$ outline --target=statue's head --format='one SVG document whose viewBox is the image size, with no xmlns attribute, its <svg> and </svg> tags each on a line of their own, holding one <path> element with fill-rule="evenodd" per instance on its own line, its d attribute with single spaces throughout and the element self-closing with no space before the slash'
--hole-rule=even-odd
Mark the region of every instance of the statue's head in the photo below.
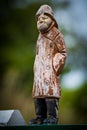
<svg viewBox="0 0 87 130">
<path fill-rule="evenodd" d="M 38 10 L 36 14 L 37 26 L 38 30 L 42 32 L 43 32 L 49 28 L 52 24 L 53 22 L 54 24 L 58 29 L 58 25 L 54 17 L 53 12 L 51 7 L 47 5 L 42 5 Z"/>
</svg>

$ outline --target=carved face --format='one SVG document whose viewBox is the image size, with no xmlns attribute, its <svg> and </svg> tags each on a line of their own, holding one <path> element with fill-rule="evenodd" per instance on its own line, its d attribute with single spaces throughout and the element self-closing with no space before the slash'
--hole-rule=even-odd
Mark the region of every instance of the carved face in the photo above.
<svg viewBox="0 0 87 130">
<path fill-rule="evenodd" d="M 53 20 L 48 16 L 45 14 L 43 14 L 38 17 L 37 26 L 38 30 L 42 32 L 46 31 L 51 25 Z"/>
</svg>

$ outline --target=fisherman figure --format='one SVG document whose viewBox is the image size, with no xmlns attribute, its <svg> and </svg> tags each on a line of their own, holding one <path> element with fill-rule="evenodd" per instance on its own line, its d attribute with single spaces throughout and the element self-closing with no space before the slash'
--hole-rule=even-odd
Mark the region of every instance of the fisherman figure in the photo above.
<svg viewBox="0 0 87 130">
<path fill-rule="evenodd" d="M 36 50 L 36 54 L 34 64 L 34 80 L 32 94 L 34 101 L 36 118 L 30 120 L 29 124 L 57 124 L 58 122 L 59 117 L 58 114 L 59 100 L 61 95 L 60 78 L 61 73 L 64 67 L 64 66 L 66 59 L 66 51 L 65 42 L 62 33 L 59 31 L 57 22 L 55 20 L 52 8 L 48 5 L 42 5 L 38 10 L 36 14 L 37 26 L 38 32 L 39 30 L 39 35 L 37 41 Z"/>
</svg>

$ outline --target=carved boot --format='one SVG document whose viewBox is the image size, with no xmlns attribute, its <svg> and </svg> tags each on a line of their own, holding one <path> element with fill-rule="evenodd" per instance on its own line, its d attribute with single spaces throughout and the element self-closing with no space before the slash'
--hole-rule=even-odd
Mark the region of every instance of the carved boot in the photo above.
<svg viewBox="0 0 87 130">
<path fill-rule="evenodd" d="M 48 114 L 48 118 L 44 120 L 44 124 L 58 124 L 58 99 L 46 99 L 47 109 Z"/>
<path fill-rule="evenodd" d="M 44 119 L 48 118 L 47 117 L 47 111 L 45 99 L 34 99 L 35 108 L 36 118 L 32 119 L 32 121 L 31 119 L 29 123 L 30 125 L 35 124 L 43 124 Z"/>
</svg>

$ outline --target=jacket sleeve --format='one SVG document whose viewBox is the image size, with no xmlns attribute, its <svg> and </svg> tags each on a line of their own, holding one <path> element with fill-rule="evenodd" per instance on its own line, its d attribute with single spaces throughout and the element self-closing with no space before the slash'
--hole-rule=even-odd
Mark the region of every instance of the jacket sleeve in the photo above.
<svg viewBox="0 0 87 130">
<path fill-rule="evenodd" d="M 59 33 L 54 42 L 57 48 L 57 54 L 56 52 L 53 58 L 53 66 L 56 73 L 58 75 L 62 72 L 66 59 L 67 56 L 65 42 L 63 36 L 61 33 Z"/>
</svg>

